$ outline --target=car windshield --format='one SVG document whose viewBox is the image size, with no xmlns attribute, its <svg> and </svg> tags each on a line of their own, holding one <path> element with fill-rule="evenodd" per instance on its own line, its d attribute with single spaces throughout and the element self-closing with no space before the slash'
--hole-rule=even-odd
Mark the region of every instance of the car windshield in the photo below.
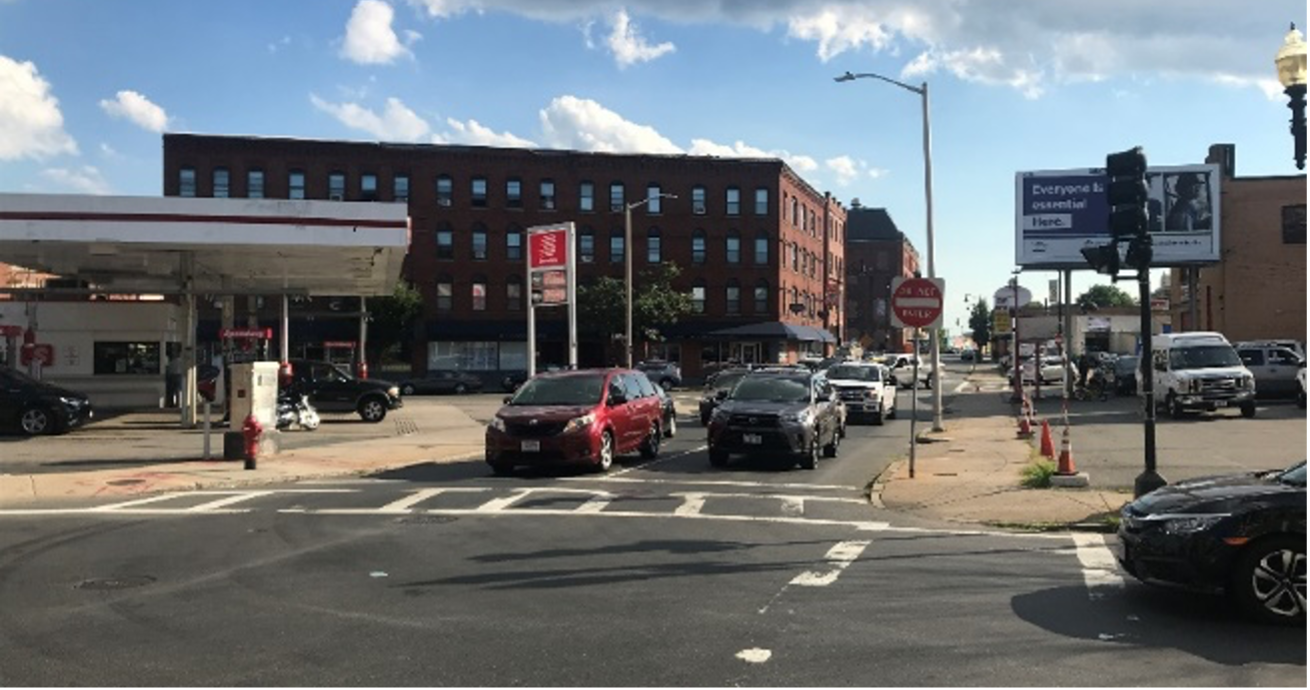
<svg viewBox="0 0 1310 690">
<path fill-rule="evenodd" d="M 1235 350 L 1227 346 L 1215 345 L 1209 346 L 1174 348 L 1170 352 L 1170 362 L 1172 370 L 1180 370 L 1231 367 L 1243 366 Z"/>
<path fill-rule="evenodd" d="M 732 390 L 731 399 L 739 401 L 772 402 L 780 403 L 809 402 L 809 387 L 805 379 L 763 376 L 745 378 Z"/>
<path fill-rule="evenodd" d="M 527 382 L 511 400 L 509 404 L 513 406 L 564 405 L 575 406 L 599 404 L 604 386 L 604 377 L 600 375 L 588 375 L 586 376 L 564 376 L 535 378 Z"/>
<path fill-rule="evenodd" d="M 743 377 L 745 373 L 724 373 L 716 377 L 712 384 L 713 391 L 722 391 L 731 390 Z"/>
<path fill-rule="evenodd" d="M 1115 361 L 1115 369 L 1119 372 L 1131 372 L 1138 368 L 1138 358 L 1134 356 L 1124 356 L 1126 357 L 1121 357 Z"/>
<path fill-rule="evenodd" d="M 839 365 L 828 370 L 827 374 L 828 380 L 853 380 L 869 382 L 876 382 L 880 380 L 879 371 L 874 367 L 866 367 L 843 365 Z"/>
<path fill-rule="evenodd" d="M 1287 484 L 1297 486 L 1306 486 L 1306 462 L 1303 461 L 1284 471 L 1277 476 L 1278 481 Z"/>
</svg>

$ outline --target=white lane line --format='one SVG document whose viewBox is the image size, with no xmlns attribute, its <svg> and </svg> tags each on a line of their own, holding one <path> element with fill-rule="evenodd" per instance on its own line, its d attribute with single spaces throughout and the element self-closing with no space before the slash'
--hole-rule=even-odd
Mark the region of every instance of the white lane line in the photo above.
<svg viewBox="0 0 1310 690">
<path fill-rule="evenodd" d="M 871 542 L 867 541 L 845 541 L 834 545 L 824 557 L 832 567 L 826 571 L 808 571 L 797 576 L 788 584 L 800 586 L 822 587 L 830 585 L 836 581 L 841 573 L 860 555 Z"/>
<path fill-rule="evenodd" d="M 184 494 L 178 493 L 170 494 L 166 494 L 123 502 L 95 507 L 87 510 L 99 512 L 104 511 L 113 511 L 125 508 L 132 508 L 158 502 L 177 498 L 181 496 L 188 495 L 192 496 L 199 495 L 230 495 L 226 492 L 191 492 Z"/>
<path fill-rule="evenodd" d="M 447 490 L 443 488 L 427 488 L 419 490 L 404 498 L 392 502 L 383 506 L 377 510 L 381 513 L 408 513 L 412 507 Z"/>
<path fill-rule="evenodd" d="M 516 493 L 509 496 L 490 500 L 469 512 L 476 513 L 488 513 L 502 511 L 511 505 L 526 497 L 536 490 L 531 488 L 519 489 Z M 427 512 L 433 513 L 441 511 L 434 511 L 436 510 Z"/>
<path fill-rule="evenodd" d="M 780 483 L 722 480 L 668 479 L 620 477 L 615 474 L 597 477 L 560 477 L 560 481 L 581 482 L 599 482 L 666 484 L 697 486 L 728 486 L 754 488 L 827 490 L 855 492 L 860 490 L 860 487 L 850 486 L 812 484 L 798 483 Z"/>
<path fill-rule="evenodd" d="M 1088 589 L 1089 598 L 1098 599 L 1106 593 L 1106 588 L 1123 588 L 1124 580 L 1117 572 L 1116 559 L 1105 543 L 1104 535 L 1095 533 L 1085 533 L 1077 532 L 1072 534 L 1078 560 L 1083 566 L 1082 570 L 1085 584 Z"/>
<path fill-rule="evenodd" d="M 594 496 L 571 511 L 575 513 L 590 514 L 600 513 L 614 500 L 615 495 L 608 492 L 595 492 Z"/>
<path fill-rule="evenodd" d="M 700 493 L 686 493 L 678 494 L 676 493 L 671 496 L 681 496 L 684 502 L 675 510 L 675 514 L 687 516 L 699 515 L 706 501 L 706 494 Z"/>
<path fill-rule="evenodd" d="M 708 449 L 708 445 L 703 445 L 692 449 L 652 460 L 608 474 L 607 478 L 618 477 L 632 471 L 649 467 L 666 461 L 675 459 Z"/>
<path fill-rule="evenodd" d="M 193 506 L 187 509 L 188 512 L 203 512 L 224 507 L 233 504 L 240 502 L 274 494 L 274 491 L 251 491 L 208 502 Z"/>
</svg>

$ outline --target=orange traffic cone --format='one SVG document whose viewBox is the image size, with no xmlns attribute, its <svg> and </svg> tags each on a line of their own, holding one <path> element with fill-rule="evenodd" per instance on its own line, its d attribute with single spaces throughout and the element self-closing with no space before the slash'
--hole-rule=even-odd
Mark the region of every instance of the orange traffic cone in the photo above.
<svg viewBox="0 0 1310 690">
<path fill-rule="evenodd" d="M 1041 454 L 1045 457 L 1051 459 L 1055 459 L 1055 454 L 1049 422 L 1044 419 L 1041 424 L 1040 449 Z"/>
<path fill-rule="evenodd" d="M 1069 428 L 1066 425 L 1062 439 L 1062 445 L 1058 461 L 1056 474 L 1061 475 L 1073 475 L 1077 474 L 1074 462 L 1069 432 Z"/>
<path fill-rule="evenodd" d="M 1018 423 L 1018 430 L 1017 434 L 1019 438 L 1030 438 L 1033 432 L 1032 429 L 1029 404 L 1026 396 L 1023 400 Z"/>
</svg>

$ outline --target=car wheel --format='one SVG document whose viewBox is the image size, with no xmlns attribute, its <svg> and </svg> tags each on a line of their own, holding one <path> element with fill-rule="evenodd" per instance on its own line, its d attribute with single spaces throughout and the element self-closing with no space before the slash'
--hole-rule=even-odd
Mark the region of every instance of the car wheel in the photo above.
<svg viewBox="0 0 1310 690">
<path fill-rule="evenodd" d="M 401 387 L 401 391 L 402 395 L 406 396 L 410 396 L 414 395 L 416 391 L 415 387 L 411 384 L 406 384 Z"/>
<path fill-rule="evenodd" d="M 1290 625 L 1304 625 L 1306 614 L 1306 566 L 1305 541 L 1287 536 L 1278 536 L 1259 541 L 1249 547 L 1238 560 L 1230 586 L 1230 592 L 1244 612 L 1260 621 Z"/>
<path fill-rule="evenodd" d="M 24 411 L 20 418 L 20 426 L 23 433 L 32 436 L 54 433 L 54 417 L 46 408 L 34 407 Z"/>
<path fill-rule="evenodd" d="M 830 443 L 823 447 L 823 455 L 827 458 L 833 458 L 837 457 L 841 440 L 839 433 L 834 433 Z"/>
<path fill-rule="evenodd" d="M 879 426 L 884 424 L 884 412 L 881 406 L 872 413 L 872 423 Z"/>
<path fill-rule="evenodd" d="M 710 464 L 714 467 L 723 467 L 727 465 L 729 461 L 729 454 L 728 452 L 716 449 L 710 449 L 709 454 L 709 458 Z"/>
<path fill-rule="evenodd" d="M 460 395 L 467 393 L 468 389 L 466 385 L 462 383 L 460 383 L 455 386 L 454 391 L 455 394 Z"/>
<path fill-rule="evenodd" d="M 1302 391 L 1297 394 L 1297 404 L 1300 409 L 1307 409 L 1307 393 L 1304 391 Z"/>
<path fill-rule="evenodd" d="M 664 436 L 667 438 L 672 438 L 676 435 L 677 429 L 677 424 L 676 413 L 668 416 L 664 429 Z"/>
<path fill-rule="evenodd" d="M 897 412 L 897 408 L 893 400 L 893 403 L 886 413 L 885 418 L 892 419 L 896 418 Z"/>
<path fill-rule="evenodd" d="M 800 459 L 800 468 L 808 470 L 813 470 L 817 468 L 819 463 L 821 449 L 817 437 L 812 443 L 807 451 Z"/>
<path fill-rule="evenodd" d="M 357 412 L 363 421 L 371 423 L 379 423 L 386 417 L 387 411 L 387 406 L 381 399 L 374 397 L 370 397 L 360 402 Z"/>
<path fill-rule="evenodd" d="M 1172 393 L 1169 393 L 1166 399 L 1166 409 L 1168 414 L 1174 419 L 1182 419 L 1185 414 L 1184 408 L 1182 406 L 1178 401 L 1176 396 Z"/>
<path fill-rule="evenodd" d="M 1244 403 L 1240 406 L 1240 411 L 1243 418 L 1254 418 L 1256 415 L 1256 405 L 1253 401 L 1252 402 Z"/>
<path fill-rule="evenodd" d="M 662 435 L 659 423 L 652 423 L 649 430 L 646 438 L 640 449 L 641 456 L 646 459 L 653 459 L 657 457 L 659 452 Z"/>
<path fill-rule="evenodd" d="M 602 433 L 600 446 L 595 467 L 596 471 L 603 473 L 609 471 L 613 464 L 614 456 L 614 446 L 613 435 L 609 430 Z"/>
<path fill-rule="evenodd" d="M 675 384 L 674 380 L 670 378 L 664 378 L 659 381 L 659 385 L 666 391 L 671 391 Z"/>
<path fill-rule="evenodd" d="M 700 421 L 702 426 L 708 426 L 710 419 L 709 415 L 702 414 L 700 417 Z"/>
</svg>

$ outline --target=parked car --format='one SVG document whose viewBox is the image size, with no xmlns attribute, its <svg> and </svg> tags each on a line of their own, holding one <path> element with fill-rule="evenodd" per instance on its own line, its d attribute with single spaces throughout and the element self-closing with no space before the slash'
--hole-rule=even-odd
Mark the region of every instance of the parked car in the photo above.
<svg viewBox="0 0 1310 690">
<path fill-rule="evenodd" d="M 712 414 L 721 401 L 726 398 L 736 384 L 752 370 L 746 368 L 723 369 L 716 374 L 706 383 L 704 391 L 698 405 L 699 415 L 702 426 L 708 426 Z"/>
<path fill-rule="evenodd" d="M 389 411 L 404 407 L 398 386 L 391 382 L 379 379 L 359 379 L 347 372 L 345 368 L 325 361 L 291 359 L 293 384 L 301 388 L 309 397 L 310 403 L 320 412 L 355 412 L 366 422 L 374 423 L 381 422 Z"/>
<path fill-rule="evenodd" d="M 1118 531 L 1118 560 L 1125 570 L 1143 582 L 1181 586 L 1202 591 L 1227 593 L 1244 612 L 1266 622 L 1305 626 L 1306 613 L 1306 465 L 1304 461 L 1286 469 L 1191 480 L 1160 488 L 1124 506 Z"/>
<path fill-rule="evenodd" d="M 29 436 L 61 433 L 89 422 L 94 416 L 94 409 L 87 395 L 35 379 L 17 370 L 0 365 L 0 428 L 15 430 Z"/>
<path fill-rule="evenodd" d="M 673 362 L 658 360 L 647 360 L 639 363 L 636 368 L 644 373 L 653 382 L 657 383 L 666 390 L 671 390 L 682 385 L 682 375 L 680 366 Z"/>
<path fill-rule="evenodd" d="M 581 464 L 600 472 L 609 471 L 616 455 L 638 452 L 645 458 L 657 457 L 663 435 L 662 404 L 656 388 L 641 371 L 620 369 L 591 369 L 542 373 L 525 383 L 496 414 L 488 426 L 485 435 L 485 461 L 497 475 L 508 474 L 521 465 Z"/>
<path fill-rule="evenodd" d="M 1163 405 L 1172 417 L 1181 419 L 1187 411 L 1198 410 L 1212 411 L 1231 406 L 1239 407 L 1244 418 L 1255 417 L 1256 411 L 1254 375 L 1243 365 L 1237 353 L 1222 334 L 1214 332 L 1184 332 L 1155 335 L 1152 340 L 1153 405 Z"/>
<path fill-rule="evenodd" d="M 827 457 L 837 456 L 841 438 L 842 409 L 830 386 L 820 377 L 808 372 L 787 370 L 775 371 L 764 370 L 751 373 L 740 380 L 715 411 L 708 426 L 709 461 L 713 466 L 720 467 L 727 464 L 732 454 L 743 454 L 748 456 L 785 455 L 797 459 L 802 468 L 815 469 L 821 452 Z"/>
<path fill-rule="evenodd" d="M 1301 341 L 1290 339 L 1272 339 L 1268 340 L 1263 340 L 1243 341 L 1234 343 L 1234 347 L 1238 349 L 1246 347 L 1279 347 L 1288 349 L 1293 351 L 1299 359 L 1306 360 L 1306 353 L 1304 345 Z"/>
<path fill-rule="evenodd" d="M 1114 362 L 1112 381 L 1115 392 L 1119 395 L 1135 395 L 1138 390 L 1138 377 L 1139 357 L 1130 355 L 1119 356 Z"/>
<path fill-rule="evenodd" d="M 1234 347 L 1243 364 L 1254 376 L 1257 397 L 1293 397 L 1299 392 L 1299 385 L 1296 378 L 1299 366 L 1304 360 L 1292 350 L 1285 347 L 1247 344 Z"/>
<path fill-rule="evenodd" d="M 662 429 L 665 438 L 672 438 L 676 435 L 677 429 L 677 415 L 676 406 L 673 397 L 661 386 L 655 383 L 655 388 L 660 400 L 662 415 Z"/>
<path fill-rule="evenodd" d="M 527 381 L 529 377 L 526 370 L 512 370 L 505 373 L 501 379 L 501 387 L 506 392 L 514 392 Z M 566 367 L 554 364 L 547 364 L 537 368 L 537 373 L 546 372 L 565 371 Z"/>
<path fill-rule="evenodd" d="M 1044 356 L 1042 359 L 1040 383 L 1045 384 L 1057 384 L 1063 382 L 1063 372 L 1065 367 L 1063 359 L 1058 356 Z M 1033 357 L 1026 357 L 1020 359 L 1020 369 L 1025 384 L 1030 384 L 1035 382 Z M 1013 386 L 1014 378 L 1014 372 L 1011 368 L 1007 373 L 1007 379 Z M 1076 381 L 1078 373 L 1070 366 L 1070 374 Z"/>
<path fill-rule="evenodd" d="M 896 416 L 896 379 L 884 365 L 873 363 L 846 362 L 828 369 L 826 376 L 828 381 L 845 405 L 850 417 L 866 417 L 879 426 L 883 423 L 884 418 Z"/>
<path fill-rule="evenodd" d="M 483 385 L 482 380 L 477 376 L 469 373 L 456 370 L 429 370 L 424 377 L 405 380 L 400 383 L 400 393 L 405 396 L 418 394 L 445 393 L 463 394 L 480 391 Z"/>
</svg>

